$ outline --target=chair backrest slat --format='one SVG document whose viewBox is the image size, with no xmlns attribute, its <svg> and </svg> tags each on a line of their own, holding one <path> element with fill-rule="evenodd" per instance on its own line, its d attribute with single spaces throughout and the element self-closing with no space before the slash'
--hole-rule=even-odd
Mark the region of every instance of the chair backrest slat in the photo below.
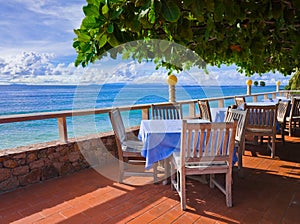
<svg viewBox="0 0 300 224">
<path fill-rule="evenodd" d="M 235 140 L 240 142 L 243 141 L 245 129 L 246 122 L 248 117 L 248 111 L 247 109 L 243 111 L 241 110 L 233 109 L 229 108 L 226 113 L 225 121 L 228 122 L 232 122 L 235 120 L 237 120 L 238 124 L 237 125 L 236 135 Z"/>
<path fill-rule="evenodd" d="M 207 120 L 211 122 L 212 120 L 211 112 L 210 110 L 209 101 L 207 100 L 199 100 L 198 103 L 200 115 L 201 120 L 202 119 Z"/>
<path fill-rule="evenodd" d="M 245 97 L 241 97 L 237 96 L 235 98 L 234 96 L 235 105 L 239 107 L 240 106 L 244 105 L 246 102 Z"/>
<path fill-rule="evenodd" d="M 292 104 L 291 108 L 290 117 L 296 116 L 300 116 L 300 97 L 293 97 L 292 100 Z"/>
<path fill-rule="evenodd" d="M 277 117 L 277 121 L 283 123 L 285 122 L 287 115 L 288 109 L 289 111 L 290 101 L 279 101 L 278 104 Z"/>
<path fill-rule="evenodd" d="M 152 104 L 151 106 L 152 112 L 152 118 L 153 120 L 168 119 L 182 119 L 182 114 L 181 105 L 179 104 L 161 105 L 156 105 Z"/>
<path fill-rule="evenodd" d="M 110 113 L 109 113 L 112 126 L 113 129 L 116 135 L 116 136 L 122 144 L 127 139 L 126 134 L 125 128 L 121 115 L 120 110 L 117 108 L 115 108 L 111 110 Z"/>
<path fill-rule="evenodd" d="M 232 156 L 234 148 L 235 135 L 237 125 L 237 121 L 231 122 L 205 123 L 193 123 L 189 121 L 183 120 L 182 128 L 181 143 L 181 162 L 183 166 L 188 162 L 200 162 L 207 161 L 205 162 L 220 161 L 226 161 L 232 165 Z"/>
<path fill-rule="evenodd" d="M 277 114 L 277 104 L 275 105 L 266 105 L 268 106 L 262 105 L 252 105 L 248 106 L 247 104 L 246 108 L 248 109 L 248 114 L 249 118 L 247 124 L 246 123 L 247 128 L 264 129 L 275 130 L 276 128 Z"/>
</svg>

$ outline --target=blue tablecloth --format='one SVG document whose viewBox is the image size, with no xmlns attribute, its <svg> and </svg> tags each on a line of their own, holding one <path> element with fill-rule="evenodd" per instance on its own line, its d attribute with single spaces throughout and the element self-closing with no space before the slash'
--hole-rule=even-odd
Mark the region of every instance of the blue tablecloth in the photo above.
<svg viewBox="0 0 300 224">
<path fill-rule="evenodd" d="M 167 158 L 172 155 L 172 153 L 176 151 L 180 151 L 180 140 L 181 136 L 182 120 L 142 120 L 139 133 L 138 138 L 143 141 L 144 145 L 141 155 L 146 158 L 146 169 L 151 168 L 154 163 Z M 233 156 L 233 164 L 236 163 L 238 159 L 236 153 L 236 149 Z M 206 123 L 209 121 L 199 120 L 191 120 L 194 122 Z"/>
</svg>

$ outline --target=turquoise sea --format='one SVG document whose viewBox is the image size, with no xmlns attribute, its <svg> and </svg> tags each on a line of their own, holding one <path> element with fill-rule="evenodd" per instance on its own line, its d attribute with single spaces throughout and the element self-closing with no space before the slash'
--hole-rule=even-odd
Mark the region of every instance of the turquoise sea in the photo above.
<svg viewBox="0 0 300 224">
<path fill-rule="evenodd" d="M 87 109 L 102 108 L 115 106 L 143 104 L 168 101 L 168 86 L 147 84 L 138 85 L 128 84 L 107 84 L 103 85 L 73 86 L 27 85 L 0 85 L 0 116 L 6 115 L 57 111 Z M 54 140 L 58 140 L 58 136 L 57 119 L 44 120 L 12 123 L 4 124 L 0 124 L 0 149 L 10 148 L 28 145 L 34 143 L 45 142 Z M 209 97 L 228 96 L 246 94 L 246 86 L 176 86 L 176 101 L 184 100 L 205 98 Z M 111 130 L 110 122 L 107 115 L 92 116 L 68 118 L 68 137 L 78 137 L 88 134 Z M 134 126 L 139 124 L 141 119 L 139 111 L 130 112 L 124 122 L 126 126 Z M 252 87 L 252 93 L 275 91 L 276 86 L 266 86 L 264 87 Z M 226 101 L 226 106 L 232 104 L 234 101 Z M 213 108 L 217 105 L 211 105 Z"/>
</svg>

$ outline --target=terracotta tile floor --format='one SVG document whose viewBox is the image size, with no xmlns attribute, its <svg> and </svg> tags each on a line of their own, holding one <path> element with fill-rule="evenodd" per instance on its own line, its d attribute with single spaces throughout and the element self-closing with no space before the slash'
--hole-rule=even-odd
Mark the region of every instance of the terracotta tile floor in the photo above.
<svg viewBox="0 0 300 224">
<path fill-rule="evenodd" d="M 188 180 L 188 190 L 187 199 L 188 210 L 181 212 L 178 194 L 167 186 L 161 184 L 153 185 L 150 178 L 137 177 L 126 179 L 127 185 L 118 183 L 103 176 L 93 169 L 88 169 L 68 176 L 47 181 L 9 192 L 0 194 L 0 223 L 26 223 L 108 223 L 267 223 L 300 223 L 300 137 L 292 138 L 286 137 L 287 142 L 285 146 L 278 142 L 276 159 L 269 159 L 265 145 L 247 146 L 246 154 L 243 158 L 244 166 L 244 178 L 238 177 L 238 173 L 234 169 L 233 178 L 233 208 L 227 208 L 225 204 L 225 197 L 218 189 L 211 189 L 206 185 L 194 180 Z M 113 176 L 114 168 L 110 168 L 103 173 L 107 176 Z"/>
</svg>

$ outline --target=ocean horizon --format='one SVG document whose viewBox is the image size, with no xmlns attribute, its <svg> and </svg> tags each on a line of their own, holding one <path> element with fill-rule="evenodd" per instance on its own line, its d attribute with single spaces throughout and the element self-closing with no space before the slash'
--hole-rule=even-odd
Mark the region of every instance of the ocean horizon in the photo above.
<svg viewBox="0 0 300 224">
<path fill-rule="evenodd" d="M 26 85 L 22 84 L 0 85 L 0 116 L 7 115 L 22 114 L 71 110 L 91 109 L 123 106 L 128 105 L 147 104 L 168 101 L 168 85 L 158 84 L 137 84 L 115 83 L 116 84 L 92 85 Z M 20 146 L 25 146 L 31 144 L 58 140 L 58 134 L 57 119 L 42 120 L 0 124 L 0 149 L 14 148 Z M 222 86 L 176 85 L 176 101 L 206 98 L 228 96 L 241 95 L 246 94 L 247 89 L 246 85 Z M 67 118 L 68 130 L 68 137 L 70 138 L 112 130 L 108 116 L 104 114 L 79 117 Z M 139 111 L 130 112 L 130 119 L 124 121 L 126 127 L 139 125 L 141 117 Z M 252 93 L 267 92 L 275 91 L 277 86 L 252 86 Z M 231 105 L 234 101 L 226 101 L 225 104 Z M 217 107 L 217 102 L 214 103 L 210 107 Z"/>
</svg>

